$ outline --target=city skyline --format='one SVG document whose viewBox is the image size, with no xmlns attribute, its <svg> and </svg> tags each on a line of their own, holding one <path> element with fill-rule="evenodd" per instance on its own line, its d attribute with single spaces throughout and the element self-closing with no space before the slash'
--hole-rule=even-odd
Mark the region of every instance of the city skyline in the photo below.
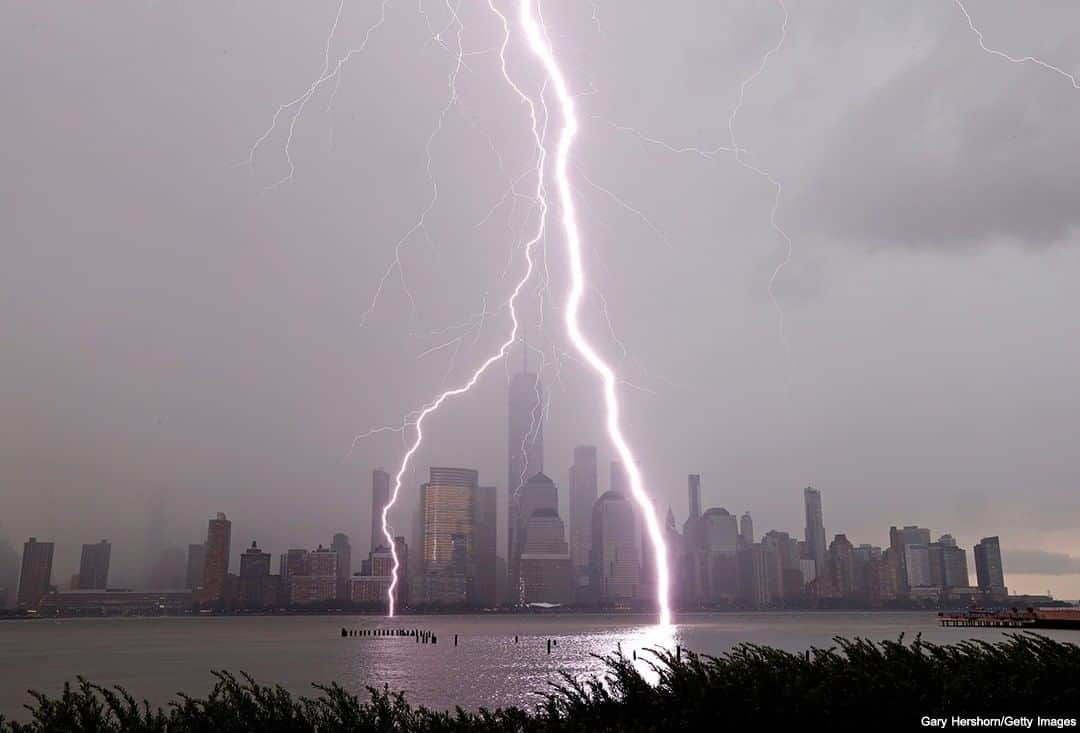
<svg viewBox="0 0 1080 733">
<path fill-rule="evenodd" d="M 385 598 L 396 575 L 395 603 L 464 605 L 490 608 L 505 604 L 574 605 L 604 603 L 648 605 L 656 601 L 655 553 L 647 537 L 642 509 L 630 498 L 629 476 L 621 461 L 609 461 L 606 491 L 600 494 L 596 446 L 576 445 L 564 488 L 543 472 L 544 394 L 538 375 L 528 373 L 527 359 L 508 382 L 506 555 L 498 555 L 498 488 L 481 484 L 477 468 L 430 466 L 428 480 L 420 485 L 414 516 L 412 558 L 405 538 L 398 535 L 392 552 L 387 545 L 380 516 L 389 495 L 389 474 L 376 468 L 371 475 L 370 551 L 354 573 L 352 544 L 346 532 L 334 532 L 329 548 L 293 548 L 279 554 L 277 575 L 272 573 L 272 557 L 254 541 L 240 556 L 238 573 L 230 573 L 232 523 L 222 511 L 208 521 L 204 543 L 188 544 L 185 586 L 193 602 L 216 608 L 254 608 L 344 601 L 372 603 Z M 668 504 L 662 530 L 673 578 L 666 597 L 679 606 L 724 604 L 756 607 L 843 601 L 878 607 L 899 601 L 911 603 L 1004 602 L 1007 595 L 999 536 L 984 537 L 972 548 L 977 584 L 971 585 L 966 551 L 948 532 L 933 543 L 930 529 L 916 525 L 890 526 L 886 549 L 868 542 L 854 546 L 845 532 L 836 532 L 829 543 L 822 492 L 809 485 L 803 489 L 804 528 L 801 541 L 785 531 L 768 528 L 757 542 L 752 515 L 746 510 L 741 517 L 721 506 L 703 506 L 701 474 L 687 474 L 686 515 L 681 532 L 673 507 Z M 69 592 L 106 591 L 112 547 L 107 540 L 83 545 L 79 572 L 71 577 L 68 595 L 52 593 L 53 542 L 39 543 L 33 537 L 25 544 L 17 590 L 20 608 L 67 608 L 94 599 Z M 146 585 L 160 584 L 171 549 L 164 551 Z M 162 514 L 158 504 L 150 525 L 159 530 Z M 161 548 L 161 538 L 150 533 L 147 548 Z M 167 563 L 178 567 L 171 578 L 180 578 L 181 556 Z M 560 506 L 568 507 L 567 522 L 560 514 Z"/>
<path fill-rule="evenodd" d="M 292 548 L 279 555 L 277 575 L 272 573 L 272 555 L 254 541 L 240 556 L 238 573 L 230 573 L 232 523 L 222 511 L 208 521 L 204 543 L 188 544 L 185 578 L 192 603 L 219 609 L 260 608 L 341 602 L 377 603 L 385 600 L 396 575 L 395 604 L 489 607 L 504 605 L 565 606 L 603 604 L 653 605 L 656 601 L 655 549 L 648 540 L 642 508 L 631 498 L 628 472 L 620 460 L 609 461 L 606 490 L 600 493 L 596 446 L 576 445 L 564 488 L 543 472 L 544 393 L 538 374 L 529 373 L 527 358 L 507 383 L 507 469 L 505 555 L 498 555 L 498 488 L 481 484 L 477 468 L 432 465 L 415 509 L 402 512 L 414 517 L 412 553 L 402 535 L 388 548 L 381 515 L 390 495 L 389 475 L 379 468 L 372 471 L 370 488 L 369 553 L 354 573 L 352 544 L 346 532 L 334 532 L 329 548 Z M 672 505 L 668 504 L 661 529 L 672 574 L 663 604 L 766 608 L 844 601 L 879 607 L 893 603 L 1006 603 L 1007 595 L 999 536 L 984 537 L 972 548 L 977 584 L 971 584 L 966 552 L 948 532 L 932 543 L 930 529 L 916 525 L 890 526 L 886 549 L 868 542 L 854 546 L 846 533 L 836 532 L 828 543 L 822 492 L 809 485 L 803 489 L 804 528 L 801 541 L 785 531 L 768 528 L 757 542 L 752 515 L 703 505 L 701 474 L 687 474 L 686 515 L 681 531 Z M 106 593 L 112 547 L 107 540 L 83 545 L 79 572 L 71 577 L 68 594 L 52 592 L 53 543 L 30 539 L 24 546 L 17 598 L 20 609 L 72 609 L 101 599 L 84 591 Z M 161 583 L 166 563 L 177 567 L 171 578 L 181 578 L 179 552 L 164 550 L 147 584 Z M 161 504 L 152 515 L 147 548 L 160 548 Z"/>
</svg>

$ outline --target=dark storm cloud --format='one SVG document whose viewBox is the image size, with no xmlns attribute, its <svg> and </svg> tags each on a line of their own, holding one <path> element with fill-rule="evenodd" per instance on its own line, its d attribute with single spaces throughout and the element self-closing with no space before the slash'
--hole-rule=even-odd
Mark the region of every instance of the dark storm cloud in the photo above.
<svg viewBox="0 0 1080 733">
<path fill-rule="evenodd" d="M 1068 575 L 1080 574 L 1080 558 L 1065 553 L 1049 552 L 1038 550 L 1013 550 L 1005 553 L 1004 562 L 1007 572 L 1025 574 Z"/>
<path fill-rule="evenodd" d="M 842 123 L 828 135 L 817 182 L 806 201 L 815 211 L 815 226 L 825 233 L 868 244 L 962 250 L 994 239 L 1038 249 L 1067 238 L 1080 221 L 1077 193 L 1080 189 L 1080 151 L 1076 132 L 1080 127 L 1080 94 L 1065 77 L 1031 64 L 1014 64 L 981 51 L 971 38 L 948 32 L 929 55 L 882 84 L 848 110 Z M 1051 58 L 1080 59 L 1080 38 L 1052 50 Z"/>
</svg>

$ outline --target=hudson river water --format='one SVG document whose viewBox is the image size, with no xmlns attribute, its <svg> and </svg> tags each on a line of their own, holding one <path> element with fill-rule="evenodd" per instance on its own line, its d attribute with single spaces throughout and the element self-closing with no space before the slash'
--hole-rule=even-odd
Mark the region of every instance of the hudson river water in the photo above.
<svg viewBox="0 0 1080 733">
<path fill-rule="evenodd" d="M 99 684 L 122 685 L 139 698 L 163 706 L 180 691 L 203 696 L 212 687 L 211 669 L 249 672 L 260 683 L 278 683 L 297 693 L 316 694 L 310 683 L 335 681 L 359 693 L 368 685 L 405 691 L 408 701 L 437 709 L 532 705 L 561 670 L 580 677 L 599 671 L 601 664 L 591 655 L 610 653 L 620 644 L 626 653 L 660 645 L 718 655 L 741 642 L 763 643 L 793 650 L 829 645 L 836 634 L 889 640 L 921 633 L 926 640 L 943 642 L 968 638 L 1001 639 L 1000 629 L 940 629 L 934 613 L 775 613 L 681 614 L 676 625 L 661 631 L 644 616 L 567 615 L 409 616 L 389 621 L 378 617 L 318 616 L 70 619 L 0 622 L 0 714 L 24 720 L 28 687 L 54 694 L 79 674 Z M 342 628 L 417 627 L 437 633 L 437 645 L 419 645 L 409 638 L 340 637 Z M 1080 643 L 1079 632 L 1053 631 L 1047 634 Z M 546 639 L 558 640 L 549 657 Z M 453 647 L 453 634 L 459 634 L 459 647 Z"/>
</svg>

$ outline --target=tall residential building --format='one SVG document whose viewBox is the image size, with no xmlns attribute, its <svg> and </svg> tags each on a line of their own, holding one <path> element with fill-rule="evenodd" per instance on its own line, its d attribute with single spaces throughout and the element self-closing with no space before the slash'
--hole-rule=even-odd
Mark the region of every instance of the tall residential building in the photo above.
<svg viewBox="0 0 1080 733">
<path fill-rule="evenodd" d="M 999 537 L 994 536 L 981 539 L 974 549 L 974 553 L 978 586 L 981 590 L 992 593 L 1003 594 L 1007 592 L 1004 579 Z"/>
<path fill-rule="evenodd" d="M 110 561 L 111 547 L 108 541 L 102 539 L 99 543 L 82 545 L 78 589 L 83 590 L 106 589 Z"/>
<path fill-rule="evenodd" d="M 737 585 L 744 602 L 758 608 L 766 606 L 775 600 L 771 593 L 770 582 L 770 565 L 775 565 L 775 559 L 769 556 L 773 554 L 771 548 L 761 543 L 756 543 L 744 547 L 739 551 L 738 572 L 738 580 Z"/>
<path fill-rule="evenodd" d="M 570 469 L 569 486 L 570 549 L 573 568 L 579 575 L 583 569 L 587 573 L 591 545 L 592 509 L 598 495 L 597 464 L 596 446 L 580 445 L 574 448 L 574 462 Z"/>
<path fill-rule="evenodd" d="M 528 348 L 525 344 L 523 350 L 524 355 L 523 370 L 512 376 L 508 387 L 507 474 L 508 517 L 507 528 L 507 541 L 508 589 L 512 597 L 516 597 L 520 578 L 514 549 L 520 546 L 519 529 L 528 518 L 521 516 L 518 502 L 520 489 L 529 478 L 543 471 L 543 427 L 542 423 L 543 389 L 538 374 L 529 373 L 527 364 Z"/>
<path fill-rule="evenodd" d="M 908 590 L 919 588 L 933 587 L 933 580 L 931 572 L 929 544 L 904 544 L 904 565 L 906 576 L 906 583 Z"/>
<path fill-rule="evenodd" d="M 224 513 L 219 512 L 215 519 L 209 520 L 208 527 L 203 578 L 203 600 L 213 602 L 225 601 L 226 585 L 228 573 L 231 536 L 231 523 Z"/>
<path fill-rule="evenodd" d="M 767 569 L 769 577 L 771 599 L 777 601 L 782 599 L 795 600 L 803 596 L 805 583 L 798 540 L 791 537 L 789 533 L 775 530 L 770 530 L 763 535 L 760 544 L 767 562 Z M 774 569 L 769 563 L 773 555 L 779 560 L 778 568 Z M 778 573 L 780 582 L 773 584 L 773 576 Z M 742 548 L 752 546 L 743 541 Z"/>
<path fill-rule="evenodd" d="M 816 562 L 816 573 L 819 577 L 827 575 L 827 567 L 826 540 L 820 491 L 807 486 L 804 490 L 805 516 L 805 539 L 808 556 Z"/>
<path fill-rule="evenodd" d="M 241 605 L 248 608 L 264 608 L 276 605 L 280 595 L 280 576 L 271 575 L 271 554 L 259 549 L 256 542 L 252 541 L 251 545 L 241 556 L 238 582 L 239 588 L 239 600 Z"/>
<path fill-rule="evenodd" d="M 947 589 L 951 588 L 970 587 L 966 552 L 963 548 L 953 545 L 943 545 L 942 552 L 942 586 Z"/>
<path fill-rule="evenodd" d="M 395 549 L 397 554 L 399 566 L 398 571 L 398 583 L 394 590 L 395 594 L 395 601 L 403 605 L 408 605 L 411 600 L 409 593 L 410 583 L 411 580 L 409 558 L 409 549 L 404 536 L 395 536 Z M 494 487 L 491 488 L 493 494 L 495 490 Z"/>
<path fill-rule="evenodd" d="M 265 552 L 258 548 L 257 542 L 253 540 L 250 547 L 241 554 L 239 576 L 240 578 L 253 577 L 258 577 L 270 575 L 271 565 L 271 553 Z"/>
<path fill-rule="evenodd" d="M 289 590 L 290 603 L 299 605 L 337 600 L 348 590 L 346 581 L 338 576 L 338 555 L 334 550 L 324 547 L 320 544 L 317 549 L 308 553 L 306 557 L 307 572 L 303 574 L 290 574 L 286 582 Z"/>
<path fill-rule="evenodd" d="M 849 598 L 853 596 L 855 591 L 854 547 L 844 534 L 836 534 L 829 548 L 829 572 L 832 589 L 842 597 Z"/>
<path fill-rule="evenodd" d="M 907 525 L 900 529 L 890 526 L 890 547 L 893 551 L 893 560 L 897 567 L 897 590 L 902 593 L 907 591 L 914 587 L 930 585 L 928 549 L 930 542 L 930 530 L 916 525 Z M 909 554 L 904 548 L 909 545 L 915 545 L 923 547 L 927 553 L 926 573 L 921 566 L 909 570 L 907 563 Z M 922 551 L 914 553 L 921 563 Z"/>
<path fill-rule="evenodd" d="M 20 556 L 16 549 L 5 538 L 0 538 L 0 608 L 6 608 L 13 607 L 15 602 L 15 596 L 18 584 L 20 568 Z"/>
<path fill-rule="evenodd" d="M 335 533 L 332 540 L 331 549 L 337 554 L 337 573 L 340 578 L 347 579 L 351 576 L 351 561 L 352 551 L 348 536 L 343 533 Z"/>
<path fill-rule="evenodd" d="M 338 576 L 339 558 L 335 550 L 323 547 L 320 543 L 317 549 L 308 554 L 308 575 L 313 576 Z"/>
<path fill-rule="evenodd" d="M 205 543 L 189 544 L 187 556 L 186 579 L 185 587 L 190 590 L 196 590 L 203 586 L 203 575 L 205 567 L 206 547 Z"/>
<path fill-rule="evenodd" d="M 280 555 L 279 564 L 279 573 L 283 580 L 291 576 L 308 574 L 308 550 L 300 548 L 292 548 Z"/>
<path fill-rule="evenodd" d="M 42 597 L 49 591 L 51 579 L 54 546 L 53 542 L 38 542 L 35 537 L 31 537 L 24 545 L 18 591 L 18 607 L 23 608 L 36 609 L 39 605 Z"/>
<path fill-rule="evenodd" d="M 868 544 L 861 544 L 853 549 L 853 572 L 855 579 L 855 588 L 857 596 L 864 600 L 870 598 L 871 584 L 878 584 L 877 576 L 878 570 L 875 564 L 874 570 L 867 570 L 868 564 L 880 562 L 882 554 L 881 548 Z"/>
<path fill-rule="evenodd" d="M 378 547 L 387 544 L 382 532 L 381 520 L 383 508 L 388 504 L 390 496 L 390 475 L 382 469 L 375 469 L 372 475 L 371 533 L 369 551 L 373 551 Z"/>
<path fill-rule="evenodd" d="M 394 559 L 391 550 L 383 543 L 369 554 L 369 559 L 364 564 L 368 572 L 350 577 L 348 585 L 348 598 L 354 602 L 385 604 L 393 576 Z M 395 539 L 395 549 L 398 559 L 398 581 L 394 589 L 395 602 L 400 605 L 407 605 L 409 601 L 408 549 L 404 537 L 398 535 Z"/>
<path fill-rule="evenodd" d="M 602 600 L 622 600 L 633 599 L 639 596 L 640 573 L 639 554 L 635 539 L 635 516 L 632 505 L 624 494 L 609 490 L 598 498 L 593 511 L 593 544 L 592 559 L 594 583 Z"/>
</svg>

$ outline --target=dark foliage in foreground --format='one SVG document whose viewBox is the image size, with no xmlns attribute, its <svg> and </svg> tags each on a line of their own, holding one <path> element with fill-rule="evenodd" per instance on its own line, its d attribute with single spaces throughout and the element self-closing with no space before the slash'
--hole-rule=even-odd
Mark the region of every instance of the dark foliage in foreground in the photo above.
<svg viewBox="0 0 1080 733">
<path fill-rule="evenodd" d="M 719 657 L 656 652 L 650 663 L 659 683 L 651 684 L 635 669 L 633 661 L 618 654 L 603 658 L 607 670 L 602 677 L 583 683 L 565 677 L 534 711 L 515 708 L 445 713 L 410 706 L 401 694 L 369 688 L 366 701 L 339 686 L 317 687 L 317 697 L 295 697 L 281 687 L 261 686 L 249 677 L 216 672 L 217 684 L 205 700 L 182 695 L 165 711 L 137 701 L 120 688 L 106 689 L 81 679 L 55 699 L 34 691 L 30 723 L 0 722 L 0 733 L 25 733 L 45 731 L 326 731 L 418 732 L 589 731 L 694 731 L 767 724 L 798 724 L 801 729 L 917 726 L 920 716 L 929 714 L 1077 712 L 1080 708 L 1080 647 L 1033 634 L 1010 634 L 1001 642 L 967 641 L 942 646 L 921 641 L 875 642 L 837 638 L 835 647 L 798 654 L 746 643 Z"/>
</svg>

